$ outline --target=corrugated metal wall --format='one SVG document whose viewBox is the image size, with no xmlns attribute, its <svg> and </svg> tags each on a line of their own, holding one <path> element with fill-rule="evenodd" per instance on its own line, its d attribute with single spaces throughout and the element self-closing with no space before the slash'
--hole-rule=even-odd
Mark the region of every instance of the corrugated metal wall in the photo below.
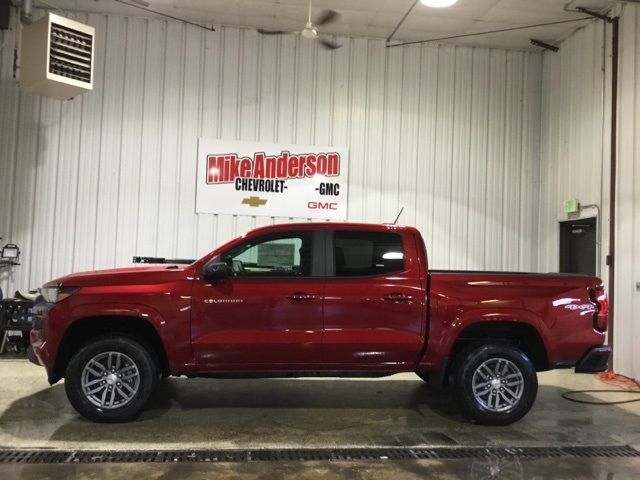
<svg viewBox="0 0 640 480">
<path fill-rule="evenodd" d="M 616 276 L 615 331 L 616 369 L 627 375 L 640 379 L 640 298 L 640 287 L 636 287 L 636 283 L 640 281 L 640 6 L 627 4 L 622 16 L 620 26 L 619 116 L 618 155 L 617 225 L 616 236 Z"/>
<path fill-rule="evenodd" d="M 563 200 L 577 198 L 582 205 L 596 204 L 605 215 L 601 230 L 602 252 L 607 252 L 608 224 L 608 179 L 609 145 L 608 139 L 609 117 L 609 97 L 605 91 L 606 82 L 604 68 L 606 58 L 605 25 L 603 21 L 594 21 L 564 41 L 557 53 L 548 52 L 543 55 L 542 118 L 540 169 L 539 271 L 557 271 L 559 267 L 559 221 L 570 219 L 563 209 Z M 599 209 L 587 208 L 576 218 L 596 216 Z M 605 253 L 600 257 L 599 274 L 606 274 Z M 606 35 L 611 35 L 609 26 Z"/>
<path fill-rule="evenodd" d="M 611 25 L 598 21 L 578 31 L 561 44 L 560 53 L 544 53 L 543 60 L 540 215 L 539 234 L 540 243 L 539 270 L 557 270 L 559 255 L 559 221 L 569 218 L 563 211 L 563 200 L 576 197 L 582 204 L 598 204 L 601 209 L 601 259 L 599 267 L 603 279 L 607 280 L 606 256 L 609 250 L 608 239 L 609 235 L 610 127 Z M 614 335 L 615 357 L 614 370 L 625 375 L 640 378 L 640 295 L 634 284 L 640 280 L 640 36 L 640 7 L 629 4 L 622 9 L 620 37 L 618 143 L 616 250 L 615 324 Z M 582 212 L 582 217 L 593 216 L 595 208 Z"/>
<path fill-rule="evenodd" d="M 21 94 L 11 77 L 14 38 L 3 34 L 7 44 L 0 53 L 0 236 L 19 244 L 23 251 L 23 265 L 15 270 L 11 287 L 37 287 L 44 281 L 69 272 L 128 264 L 133 254 L 187 257 L 199 256 L 224 241 L 255 226 L 293 219 L 278 218 L 195 215 L 196 137 L 236 139 L 349 146 L 350 154 L 349 220 L 359 221 L 392 221 L 402 205 L 406 208 L 400 223 L 417 225 L 426 236 L 433 267 L 529 270 L 536 267 L 541 54 L 459 47 L 385 48 L 384 42 L 364 39 L 340 39 L 344 47 L 332 53 L 316 48 L 315 43 L 292 37 L 262 37 L 252 30 L 221 28 L 215 33 L 173 22 L 95 15 L 75 17 L 97 27 L 96 90 L 65 103 Z"/>
</svg>

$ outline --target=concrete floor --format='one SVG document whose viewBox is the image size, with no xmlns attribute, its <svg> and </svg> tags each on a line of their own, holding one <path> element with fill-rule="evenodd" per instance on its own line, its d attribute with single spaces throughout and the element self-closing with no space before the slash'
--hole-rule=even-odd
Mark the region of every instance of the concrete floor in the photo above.
<svg viewBox="0 0 640 480">
<path fill-rule="evenodd" d="M 539 375 L 540 387 L 538 398 L 531 412 L 521 421 L 506 427 L 485 427 L 469 424 L 460 417 L 452 398 L 445 393 L 432 390 L 412 374 L 402 374 L 384 379 L 368 380 L 246 380 L 168 379 L 156 394 L 146 412 L 135 423 L 110 425 L 94 424 L 79 417 L 67 402 L 63 385 L 48 386 L 42 369 L 22 360 L 0 360 L 0 448 L 109 449 L 153 449 L 335 447 L 366 446 L 499 446 L 631 445 L 640 450 L 640 403 L 617 406 L 589 406 L 566 401 L 559 396 L 567 390 L 609 389 L 592 375 L 576 375 L 569 371 L 547 372 Z M 391 478 L 429 477 L 438 478 L 496 478 L 489 472 L 500 472 L 498 478 L 640 478 L 640 459 L 602 459 L 552 459 L 500 461 L 466 460 L 385 462 L 286 463 L 145 465 L 1 465 L 0 474 L 6 473 L 8 478 L 102 478 L 107 468 L 111 478 L 203 478 L 215 475 L 248 478 L 362 477 Z M 597 395 L 607 399 L 629 399 L 622 395 Z"/>
</svg>

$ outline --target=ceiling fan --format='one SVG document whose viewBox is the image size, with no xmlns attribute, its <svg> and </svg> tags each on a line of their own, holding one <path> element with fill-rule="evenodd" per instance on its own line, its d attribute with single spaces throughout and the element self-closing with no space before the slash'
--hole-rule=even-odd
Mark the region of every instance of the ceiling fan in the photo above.
<svg viewBox="0 0 640 480">
<path fill-rule="evenodd" d="M 258 33 L 266 35 L 300 34 L 302 37 L 313 40 L 317 40 L 325 49 L 334 50 L 342 46 L 320 35 L 318 29 L 335 21 L 340 17 L 339 13 L 330 9 L 324 10 L 317 15 L 314 22 L 311 17 L 312 2 L 309 0 L 308 18 L 305 27 L 299 31 L 289 31 L 275 30 L 257 29 Z"/>
</svg>

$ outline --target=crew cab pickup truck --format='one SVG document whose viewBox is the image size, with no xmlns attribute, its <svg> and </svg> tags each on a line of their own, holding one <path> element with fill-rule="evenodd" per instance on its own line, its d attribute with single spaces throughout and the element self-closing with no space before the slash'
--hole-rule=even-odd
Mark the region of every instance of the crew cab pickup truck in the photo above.
<svg viewBox="0 0 640 480">
<path fill-rule="evenodd" d="M 168 376 L 231 378 L 324 376 L 337 377 L 380 377 L 401 372 L 413 372 L 436 387 L 451 385 L 464 416 L 482 424 L 507 424 L 521 418 L 531 408 L 537 393 L 537 371 L 574 367 L 576 372 L 604 371 L 611 351 L 604 343 L 608 317 L 606 295 L 601 281 L 595 277 L 560 274 L 430 271 L 424 242 L 418 230 L 412 227 L 345 223 L 305 223 L 261 227 L 220 247 L 189 265 L 153 265 L 71 274 L 43 285 L 31 337 L 31 360 L 45 367 L 51 385 L 63 378 L 69 401 L 82 416 L 97 422 L 129 421 L 139 414 L 159 381 Z"/>
</svg>

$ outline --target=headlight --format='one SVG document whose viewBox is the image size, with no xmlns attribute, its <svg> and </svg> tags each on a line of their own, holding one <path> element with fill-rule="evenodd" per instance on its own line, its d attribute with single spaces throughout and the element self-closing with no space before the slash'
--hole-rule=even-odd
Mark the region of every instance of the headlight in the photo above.
<svg viewBox="0 0 640 480">
<path fill-rule="evenodd" d="M 74 293 L 80 288 L 78 287 L 42 287 L 41 290 L 41 294 L 47 303 L 57 303 L 72 295 Z"/>
</svg>

